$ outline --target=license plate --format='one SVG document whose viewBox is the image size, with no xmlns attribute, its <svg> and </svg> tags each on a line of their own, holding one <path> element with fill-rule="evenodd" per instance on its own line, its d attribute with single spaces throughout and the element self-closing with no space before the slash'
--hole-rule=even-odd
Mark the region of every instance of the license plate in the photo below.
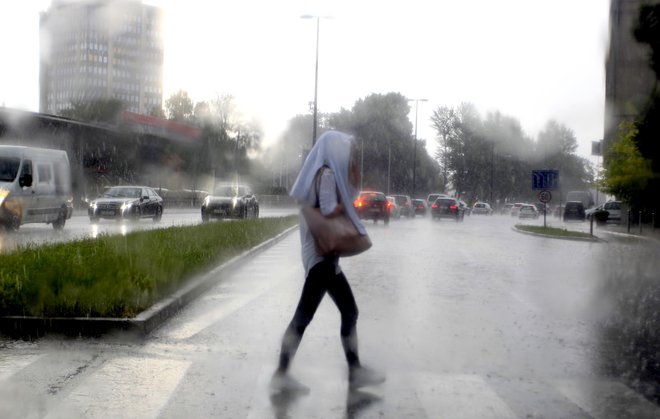
<svg viewBox="0 0 660 419">
<path fill-rule="evenodd" d="M 225 212 L 225 211 L 220 209 L 216 209 L 212 212 L 215 214 L 224 214 Z"/>
<path fill-rule="evenodd" d="M 105 211 L 101 211 L 101 215 L 115 215 L 115 212 L 110 210 L 103 210 Z"/>
</svg>

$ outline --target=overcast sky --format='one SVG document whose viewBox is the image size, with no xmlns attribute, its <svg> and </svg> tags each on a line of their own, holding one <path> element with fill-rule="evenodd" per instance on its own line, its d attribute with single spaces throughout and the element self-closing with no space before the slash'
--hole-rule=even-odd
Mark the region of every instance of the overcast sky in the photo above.
<svg viewBox="0 0 660 419">
<path fill-rule="evenodd" d="M 219 94 L 234 94 L 246 119 L 258 119 L 265 128 L 267 143 L 278 137 L 291 116 L 307 112 L 314 95 L 314 66 L 316 42 L 316 20 L 300 18 L 305 14 L 328 16 L 320 20 L 318 102 L 319 112 L 336 112 L 342 107 L 350 109 L 355 101 L 372 93 L 398 92 L 407 97 L 429 99 L 419 104 L 418 135 L 434 147 L 434 134 L 428 118 L 438 106 L 453 106 L 472 101 L 483 114 L 495 110 L 519 119 L 526 133 L 534 138 L 549 119 L 556 119 L 574 131 L 579 142 L 579 155 L 589 156 L 591 141 L 602 138 L 604 106 L 604 64 L 608 41 L 609 0 L 400 0 L 336 0 L 330 1 L 294 0 L 150 0 L 145 2 L 163 7 L 166 16 L 164 85 L 164 101 L 177 89 L 187 90 L 194 102 L 211 99 Z M 38 111 L 39 12 L 47 9 L 51 0 L 8 0 L 0 6 L 0 40 L 3 56 L 0 72 L 0 105 Z M 415 120 L 414 106 L 409 118 Z"/>
</svg>

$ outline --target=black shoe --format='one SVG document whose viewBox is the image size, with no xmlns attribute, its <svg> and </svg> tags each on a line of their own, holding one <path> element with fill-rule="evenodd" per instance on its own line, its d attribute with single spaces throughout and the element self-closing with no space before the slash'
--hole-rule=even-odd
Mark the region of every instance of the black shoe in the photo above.
<svg viewBox="0 0 660 419">
<path fill-rule="evenodd" d="M 270 383 L 270 388 L 272 392 L 276 393 L 280 393 L 287 392 L 285 393 L 308 394 L 310 391 L 310 389 L 289 375 L 290 374 L 280 372 L 276 372 L 273 376 Z"/>
<path fill-rule="evenodd" d="M 353 388 L 358 388 L 373 385 L 377 385 L 383 383 L 386 379 L 385 375 L 366 367 L 360 366 L 358 367 L 354 367 L 349 370 L 349 385 Z"/>
</svg>

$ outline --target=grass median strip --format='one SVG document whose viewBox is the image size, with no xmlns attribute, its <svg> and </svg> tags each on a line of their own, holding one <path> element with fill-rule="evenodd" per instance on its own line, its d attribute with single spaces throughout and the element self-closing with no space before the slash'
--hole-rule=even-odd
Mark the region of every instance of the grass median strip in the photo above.
<svg viewBox="0 0 660 419">
<path fill-rule="evenodd" d="M 296 216 L 208 223 L 194 226 L 181 226 L 131 233 L 124 236 L 102 236 L 97 238 L 44 246 L 28 246 L 10 254 L 0 255 L 0 315 L 14 315 L 60 317 L 132 317 L 169 294 L 192 276 L 203 272 L 278 234 L 298 222 Z"/>
<path fill-rule="evenodd" d="M 541 234 L 551 236 L 563 237 L 590 238 L 594 238 L 588 233 L 568 230 L 566 229 L 551 227 L 536 226 L 530 225 L 517 224 L 515 227 L 520 230 L 538 234 Z"/>
</svg>

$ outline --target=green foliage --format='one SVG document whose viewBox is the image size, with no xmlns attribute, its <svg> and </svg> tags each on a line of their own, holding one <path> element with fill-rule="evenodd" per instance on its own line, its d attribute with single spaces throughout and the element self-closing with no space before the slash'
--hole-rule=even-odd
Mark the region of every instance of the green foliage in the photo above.
<svg viewBox="0 0 660 419">
<path fill-rule="evenodd" d="M 634 123 L 623 122 L 619 128 L 618 134 L 607 152 L 604 162 L 603 183 L 605 191 L 615 196 L 630 205 L 641 199 L 649 181 L 653 178 L 653 173 L 650 160 L 643 158 L 634 141 L 639 131 Z"/>
<path fill-rule="evenodd" d="M 483 119 L 472 104 L 467 103 L 455 108 L 439 107 L 433 114 L 431 119 L 439 145 L 436 158 L 441 167 L 440 171 L 444 190 L 459 194 L 470 202 L 477 200 L 493 200 L 491 204 L 535 199 L 530 186 L 532 169 L 555 169 L 560 171 L 560 182 L 564 190 L 584 189 L 591 183 L 592 175 L 589 162 L 574 154 L 577 147 L 577 142 L 571 130 L 554 121 L 549 121 L 535 143 L 524 133 L 518 120 L 498 112 L 490 113 Z"/>
<path fill-rule="evenodd" d="M 165 110 L 168 117 L 170 119 L 182 122 L 187 122 L 192 120 L 193 112 L 193 102 L 186 91 L 180 90 L 170 96 L 171 97 L 165 101 Z"/>
<path fill-rule="evenodd" d="M 125 236 L 109 236 L 41 247 L 29 247 L 14 253 L 0 256 L 0 315 L 110 317 L 132 317 L 169 294 L 192 276 L 223 262 L 277 234 L 296 223 L 298 217 L 289 217 L 209 223 L 195 226 L 185 226 L 131 233 Z"/>
<path fill-rule="evenodd" d="M 563 237 L 589 238 L 593 237 L 588 233 L 587 233 L 559 228 L 538 226 L 531 225 L 517 224 L 515 227 L 520 230 L 534 233 L 552 236 Z"/>
</svg>

